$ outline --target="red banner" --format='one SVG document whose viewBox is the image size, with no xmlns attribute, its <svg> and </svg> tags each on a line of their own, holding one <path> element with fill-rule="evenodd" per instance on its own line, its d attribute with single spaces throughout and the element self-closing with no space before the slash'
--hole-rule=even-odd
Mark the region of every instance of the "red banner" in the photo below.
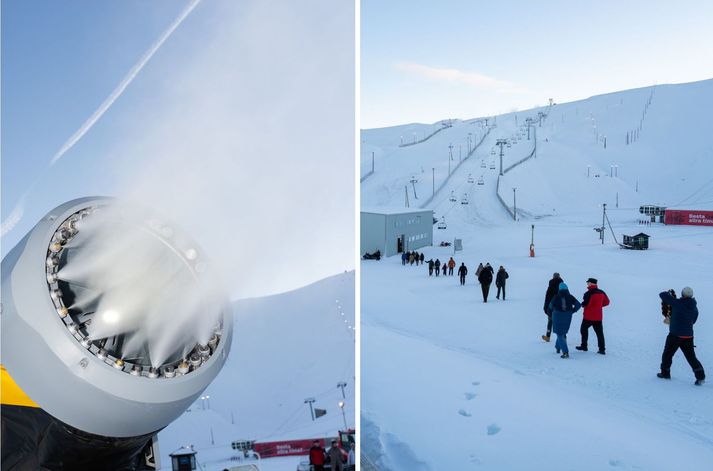
<svg viewBox="0 0 713 471">
<path fill-rule="evenodd" d="M 277 457 L 282 456 L 297 456 L 308 455 L 313 442 L 316 439 L 305 439 L 301 440 L 296 440 L 269 442 L 257 443 L 254 444 L 254 451 L 260 454 L 261 458 Z M 324 439 L 319 439 L 320 443 L 320 446 L 324 447 L 325 441 Z"/>
<path fill-rule="evenodd" d="M 665 225 L 686 225 L 709 226 L 713 226 L 713 211 L 691 210 L 675 210 L 665 209 Z"/>
</svg>

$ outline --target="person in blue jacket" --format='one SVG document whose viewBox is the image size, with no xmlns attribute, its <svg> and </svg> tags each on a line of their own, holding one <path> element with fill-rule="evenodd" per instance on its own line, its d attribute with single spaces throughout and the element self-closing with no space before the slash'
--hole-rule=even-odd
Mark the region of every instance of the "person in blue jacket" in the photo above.
<svg viewBox="0 0 713 471">
<path fill-rule="evenodd" d="M 566 339 L 566 336 L 571 325 L 572 315 L 580 309 L 581 304 L 575 297 L 571 295 L 566 284 L 563 281 L 559 286 L 558 292 L 549 303 L 549 309 L 552 314 L 553 332 L 558 336 L 555 343 L 556 353 L 562 352 L 561 358 L 569 358 L 569 352 Z"/>
<path fill-rule="evenodd" d="M 662 356 L 661 371 L 656 375 L 660 378 L 670 379 L 670 370 L 674 354 L 680 348 L 693 371 L 696 379 L 695 385 L 703 385 L 705 378 L 705 374 L 703 366 L 697 358 L 694 349 L 694 340 L 693 327 L 698 317 L 697 303 L 694 297 L 692 287 L 683 287 L 680 298 L 676 298 L 668 291 L 661 292 L 659 295 L 663 303 L 671 307 L 669 330 Z"/>
</svg>

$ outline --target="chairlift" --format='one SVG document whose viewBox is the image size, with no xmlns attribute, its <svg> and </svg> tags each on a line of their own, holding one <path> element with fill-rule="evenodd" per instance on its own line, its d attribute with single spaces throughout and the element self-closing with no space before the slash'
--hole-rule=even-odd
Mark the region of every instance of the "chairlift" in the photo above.
<svg viewBox="0 0 713 471">
<path fill-rule="evenodd" d="M 510 148 L 511 147 L 511 143 L 509 141 L 506 146 L 506 147 Z"/>
<path fill-rule="evenodd" d="M 480 167 L 483 168 L 487 167 L 486 166 L 485 162 L 483 161 L 481 161 Z"/>
<path fill-rule="evenodd" d="M 473 180 L 472 174 L 469 174 L 467 180 L 468 183 L 474 183 L 474 178 Z"/>
<path fill-rule="evenodd" d="M 445 220 L 445 217 L 443 216 L 437 226 L 437 229 L 446 229 L 447 227 Z"/>
<path fill-rule="evenodd" d="M 496 153 L 495 149 L 491 149 L 491 155 L 495 155 Z"/>
<path fill-rule="evenodd" d="M 482 175 L 481 175 L 477 182 L 477 185 L 484 185 L 484 180 Z"/>
<path fill-rule="evenodd" d="M 496 168 L 496 166 L 494 162 L 491 162 L 490 166 L 488 167 L 492 170 L 495 170 Z"/>
<path fill-rule="evenodd" d="M 451 193 L 449 200 L 452 202 L 456 202 L 457 200 L 457 199 L 454 193 L 454 190 L 452 190 Z"/>
<path fill-rule="evenodd" d="M 464 205 L 465 205 L 469 204 L 467 194 L 468 193 L 464 194 L 461 200 L 461 204 Z"/>
</svg>

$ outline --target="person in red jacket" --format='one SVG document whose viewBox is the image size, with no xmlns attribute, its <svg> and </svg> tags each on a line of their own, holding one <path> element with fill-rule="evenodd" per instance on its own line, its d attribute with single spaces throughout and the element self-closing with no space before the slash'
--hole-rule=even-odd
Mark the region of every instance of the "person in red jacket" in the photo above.
<svg viewBox="0 0 713 471">
<path fill-rule="evenodd" d="M 587 291 L 584 295 L 582 305 L 584 307 L 582 324 L 580 328 L 581 338 L 581 344 L 575 348 L 581 351 L 587 351 L 588 333 L 589 326 L 593 327 L 597 337 L 598 345 L 598 353 L 604 355 L 605 353 L 605 338 L 604 340 L 602 321 L 603 317 L 602 308 L 609 305 L 610 301 L 605 292 L 598 288 L 596 279 L 590 277 L 587 281 Z"/>
<path fill-rule="evenodd" d="M 310 463 L 313 467 L 314 471 L 323 471 L 324 469 L 326 451 L 320 445 L 320 440 L 314 440 L 313 445 L 310 449 L 309 455 Z"/>
</svg>

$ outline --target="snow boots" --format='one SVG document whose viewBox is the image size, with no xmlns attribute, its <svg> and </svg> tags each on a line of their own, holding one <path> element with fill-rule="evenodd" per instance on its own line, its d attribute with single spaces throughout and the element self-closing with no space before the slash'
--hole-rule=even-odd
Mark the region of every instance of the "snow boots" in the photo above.
<svg viewBox="0 0 713 471">
<path fill-rule="evenodd" d="M 666 373 L 661 372 L 656 374 L 658 378 L 667 379 L 671 379 L 670 373 Z"/>
<path fill-rule="evenodd" d="M 697 379 L 694 384 L 698 386 L 704 385 L 705 381 L 704 379 Z"/>
<path fill-rule="evenodd" d="M 542 335 L 541 338 L 546 342 L 550 342 L 550 336 L 548 335 Z"/>
<path fill-rule="evenodd" d="M 587 352 L 589 347 L 580 345 L 575 347 L 578 350 Z"/>
<path fill-rule="evenodd" d="M 569 358 L 569 354 L 567 353 L 563 353 L 561 356 L 561 358 L 565 359 Z"/>
</svg>

